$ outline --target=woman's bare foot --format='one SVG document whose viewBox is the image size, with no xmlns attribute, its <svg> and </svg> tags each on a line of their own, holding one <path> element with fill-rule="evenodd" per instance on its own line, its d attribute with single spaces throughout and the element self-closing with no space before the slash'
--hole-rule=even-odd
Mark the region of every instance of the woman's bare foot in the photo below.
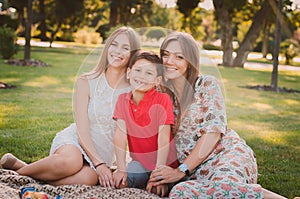
<svg viewBox="0 0 300 199">
<path fill-rule="evenodd" d="M 276 193 L 266 189 L 262 188 L 263 192 L 264 199 L 287 199 L 287 198 Z"/>
<path fill-rule="evenodd" d="M 1 166 L 3 169 L 7 169 L 16 171 L 21 168 L 27 165 L 26 163 L 16 157 L 12 154 L 11 153 L 7 153 L 3 155 L 0 161 L 1 165 Z"/>
</svg>

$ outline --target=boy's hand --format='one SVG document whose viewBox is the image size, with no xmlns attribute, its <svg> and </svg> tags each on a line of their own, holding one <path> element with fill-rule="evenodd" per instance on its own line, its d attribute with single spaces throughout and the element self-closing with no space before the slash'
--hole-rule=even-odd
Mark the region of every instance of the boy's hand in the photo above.
<svg viewBox="0 0 300 199">
<path fill-rule="evenodd" d="M 146 189 L 147 191 L 155 194 L 161 197 L 163 197 L 167 195 L 169 190 L 168 189 L 168 185 L 166 184 L 159 185 L 155 186 L 151 186 L 154 184 L 150 182 L 149 184 L 148 182 Z"/>
<path fill-rule="evenodd" d="M 156 194 L 160 196 L 161 197 L 163 197 L 167 195 L 169 190 L 168 189 L 168 185 L 167 184 L 164 184 L 156 186 Z"/>
<path fill-rule="evenodd" d="M 113 173 L 113 180 L 116 188 L 124 188 L 128 187 L 127 178 L 127 172 L 125 172 L 117 170 L 117 171 Z"/>
</svg>

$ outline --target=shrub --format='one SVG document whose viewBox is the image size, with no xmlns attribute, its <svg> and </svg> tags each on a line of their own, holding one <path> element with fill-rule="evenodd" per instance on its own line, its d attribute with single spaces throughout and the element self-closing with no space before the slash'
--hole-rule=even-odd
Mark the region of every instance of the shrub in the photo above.
<svg viewBox="0 0 300 199">
<path fill-rule="evenodd" d="M 18 47 L 16 43 L 17 37 L 15 33 L 11 28 L 4 26 L 2 27 L 0 27 L 0 53 L 3 59 L 10 59 L 13 55 L 17 53 L 17 47 Z"/>
<path fill-rule="evenodd" d="M 157 27 L 151 27 L 153 28 L 149 28 L 146 32 L 145 34 L 148 38 L 160 40 L 159 39 L 166 36 L 166 32 L 163 28 Z"/>
<path fill-rule="evenodd" d="M 108 31 L 105 31 L 105 41 L 112 33 L 112 32 L 121 27 L 126 26 L 123 24 L 119 24 L 115 26 L 110 28 Z"/>
<path fill-rule="evenodd" d="M 74 42 L 74 37 L 72 32 L 67 30 L 66 30 L 64 31 L 63 31 L 62 35 L 58 38 L 57 39 L 58 41 L 73 42 Z"/>
<path fill-rule="evenodd" d="M 100 44 L 102 41 L 102 39 L 99 33 L 95 32 L 95 30 L 87 28 L 85 28 L 80 30 L 75 33 L 74 34 L 74 39 L 76 43 L 89 44 Z"/>
<path fill-rule="evenodd" d="M 293 59 L 295 57 L 299 54 L 300 50 L 300 46 L 298 42 L 296 40 L 290 39 L 288 39 L 284 41 L 280 44 L 280 49 L 281 53 L 283 53 L 285 57 L 285 64 L 290 64 L 290 63 Z"/>
<path fill-rule="evenodd" d="M 220 46 L 216 46 L 212 44 L 208 43 L 204 43 L 206 44 L 203 44 L 202 48 L 206 50 L 221 50 L 221 47 Z"/>
</svg>

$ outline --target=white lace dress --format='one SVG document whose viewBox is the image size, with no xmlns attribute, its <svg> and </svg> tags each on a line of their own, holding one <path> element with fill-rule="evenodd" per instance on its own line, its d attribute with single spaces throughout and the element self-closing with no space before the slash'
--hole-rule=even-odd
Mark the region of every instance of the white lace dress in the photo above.
<svg viewBox="0 0 300 199">
<path fill-rule="evenodd" d="M 115 122 L 112 118 L 116 102 L 120 94 L 126 92 L 130 92 L 130 87 L 122 89 L 114 89 L 110 87 L 108 83 L 104 74 L 103 74 L 98 77 L 93 79 L 92 77 L 88 78 L 89 85 L 90 89 L 90 98 L 88 108 L 88 114 L 90 122 L 90 135 L 99 154 L 101 158 L 105 161 L 108 166 L 112 166 L 115 160 L 114 151 L 113 138 L 113 134 L 115 130 Z M 67 144 L 71 144 L 77 146 L 82 153 L 86 161 L 94 168 L 92 162 L 78 142 L 78 137 L 77 133 L 76 124 L 74 123 L 57 134 L 53 140 L 52 145 L 50 150 L 50 154 L 52 154 L 60 147 Z"/>
</svg>

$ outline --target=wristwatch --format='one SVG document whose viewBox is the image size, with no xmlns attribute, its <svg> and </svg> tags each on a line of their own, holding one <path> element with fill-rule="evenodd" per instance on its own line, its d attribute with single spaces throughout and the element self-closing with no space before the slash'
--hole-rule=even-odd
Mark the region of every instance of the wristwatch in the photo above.
<svg viewBox="0 0 300 199">
<path fill-rule="evenodd" d="M 185 173 L 186 176 L 189 176 L 190 175 L 190 171 L 189 170 L 188 165 L 187 165 L 183 163 L 182 164 L 181 163 L 179 167 L 178 167 L 181 172 Z"/>
</svg>

